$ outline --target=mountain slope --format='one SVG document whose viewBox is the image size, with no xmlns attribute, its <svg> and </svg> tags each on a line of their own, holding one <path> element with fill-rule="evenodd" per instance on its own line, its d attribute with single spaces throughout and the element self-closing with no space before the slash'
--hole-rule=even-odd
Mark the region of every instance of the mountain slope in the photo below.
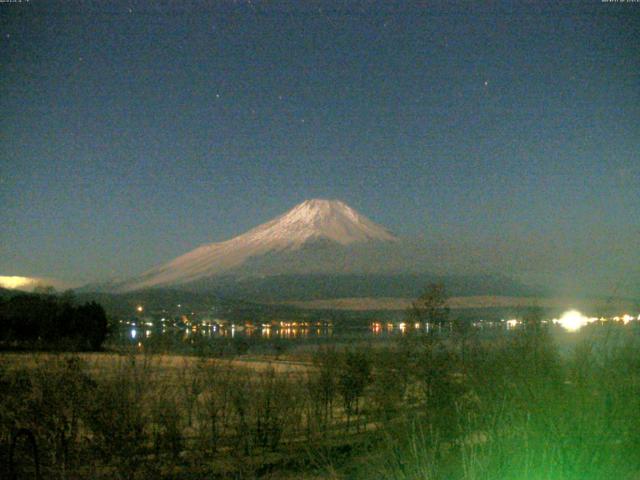
<svg viewBox="0 0 640 480">
<path fill-rule="evenodd" d="M 272 257 L 276 264 L 289 254 L 297 255 L 302 263 L 307 253 L 317 251 L 319 247 L 326 250 L 347 248 L 357 244 L 368 244 L 372 242 L 392 242 L 398 239 L 385 228 L 373 222 L 340 201 L 315 199 L 305 201 L 284 214 L 243 234 L 229 240 L 202 246 L 165 264 L 150 270 L 138 277 L 117 286 L 118 291 L 129 291 L 162 286 L 171 286 L 182 285 L 225 274 L 241 268 L 258 259 Z M 259 270 L 255 265 L 245 273 L 260 274 L 269 273 L 269 266 Z"/>
<path fill-rule="evenodd" d="M 549 295 L 547 291 L 522 284 L 506 276 L 485 274 L 465 275 L 439 275 L 428 273 L 343 273 L 330 273 L 311 274 L 278 274 L 262 277 L 218 276 L 200 280 L 188 285 L 187 290 L 197 292 L 213 292 L 222 298 L 247 299 L 258 302 L 278 302 L 292 300 L 311 300 L 349 298 L 417 298 L 429 283 L 441 283 L 445 285 L 449 295 L 462 297 L 470 295 L 524 297 Z"/>
</svg>

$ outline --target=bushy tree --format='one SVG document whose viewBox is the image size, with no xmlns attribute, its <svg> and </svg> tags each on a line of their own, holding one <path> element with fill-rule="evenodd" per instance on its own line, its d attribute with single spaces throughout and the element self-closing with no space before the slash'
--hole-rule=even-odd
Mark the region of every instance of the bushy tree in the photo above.
<svg viewBox="0 0 640 480">
<path fill-rule="evenodd" d="M 77 308 L 75 327 L 79 335 L 88 342 L 89 346 L 92 350 L 98 350 L 101 346 L 107 335 L 108 331 L 108 322 L 104 308 L 95 302 L 91 302 Z"/>
</svg>

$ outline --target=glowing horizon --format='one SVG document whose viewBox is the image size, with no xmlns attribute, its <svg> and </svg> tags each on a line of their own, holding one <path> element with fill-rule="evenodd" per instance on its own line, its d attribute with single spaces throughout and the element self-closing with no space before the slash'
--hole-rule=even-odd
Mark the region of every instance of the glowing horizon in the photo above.
<svg viewBox="0 0 640 480">
<path fill-rule="evenodd" d="M 57 290 L 61 291 L 66 289 L 73 288 L 79 284 L 56 279 L 43 277 L 10 276 L 4 276 L 0 275 L 0 287 L 12 290 L 20 290 L 31 291 L 38 287 L 52 287 Z"/>
<path fill-rule="evenodd" d="M 18 276 L 0 276 L 0 287 L 11 289 L 19 289 L 26 286 L 35 286 L 38 282 L 38 280 L 34 278 Z"/>
</svg>

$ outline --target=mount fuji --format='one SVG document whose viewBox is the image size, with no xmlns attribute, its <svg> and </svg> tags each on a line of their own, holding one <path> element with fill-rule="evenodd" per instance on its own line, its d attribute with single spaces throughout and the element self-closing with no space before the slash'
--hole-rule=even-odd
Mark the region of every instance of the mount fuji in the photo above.
<svg viewBox="0 0 640 480">
<path fill-rule="evenodd" d="M 312 199 L 303 202 L 276 218 L 228 240 L 204 245 L 132 278 L 84 286 L 78 291 L 111 294 L 147 292 L 165 296 L 171 291 L 190 292 L 194 294 L 212 294 L 220 298 L 241 299 L 262 302 L 348 298 L 415 298 L 427 284 L 436 281 L 446 283 L 448 291 L 454 295 L 530 295 L 531 289 L 503 275 L 487 273 L 483 268 L 475 268 L 469 257 L 449 245 L 398 237 L 386 228 L 374 222 L 339 200 Z"/>
<path fill-rule="evenodd" d="M 302 202 L 289 211 L 230 240 L 203 245 L 165 264 L 155 267 L 139 276 L 115 285 L 115 290 L 122 292 L 161 287 L 202 286 L 214 282 L 222 277 L 234 276 L 241 278 L 275 275 L 365 272 L 375 251 L 395 244 L 400 240 L 386 228 L 373 222 L 341 201 L 335 200 L 314 199 Z"/>
</svg>

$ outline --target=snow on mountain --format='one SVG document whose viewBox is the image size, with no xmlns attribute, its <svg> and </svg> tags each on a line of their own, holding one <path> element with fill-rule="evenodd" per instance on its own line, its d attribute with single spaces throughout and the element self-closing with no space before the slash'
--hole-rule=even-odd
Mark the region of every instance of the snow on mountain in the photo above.
<svg viewBox="0 0 640 480">
<path fill-rule="evenodd" d="M 280 253 L 288 251 L 296 251 L 317 241 L 333 243 L 338 247 L 373 241 L 384 242 L 394 241 L 398 239 L 385 228 L 371 221 L 341 201 L 333 200 L 313 199 L 301 203 L 288 212 L 241 235 L 226 241 L 202 246 L 165 264 L 147 271 L 139 277 L 120 285 L 118 290 L 128 291 L 159 286 L 179 285 L 225 273 L 243 265 L 247 260 L 271 253 Z"/>
</svg>

